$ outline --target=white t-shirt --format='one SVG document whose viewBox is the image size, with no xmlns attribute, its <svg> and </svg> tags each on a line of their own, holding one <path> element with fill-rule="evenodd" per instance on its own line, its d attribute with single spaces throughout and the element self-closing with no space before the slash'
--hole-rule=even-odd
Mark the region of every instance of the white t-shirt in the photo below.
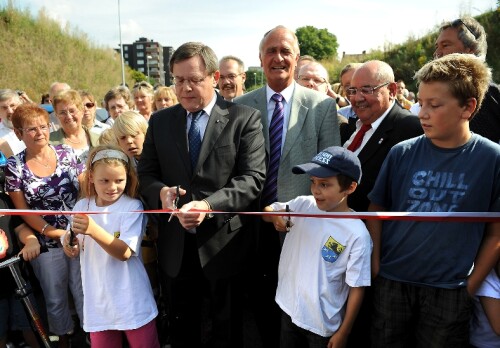
<svg viewBox="0 0 500 348">
<path fill-rule="evenodd" d="M 109 233 L 123 241 L 129 246 L 133 253 L 127 261 L 121 261 L 111 256 L 89 236 L 78 235 L 81 248 L 80 258 L 83 290 L 84 294 L 84 320 L 83 327 L 85 331 L 90 332 L 109 330 L 129 330 L 141 327 L 148 323 L 156 317 L 158 313 L 149 280 L 140 256 L 141 243 L 147 220 L 145 214 L 129 212 L 143 209 L 142 203 L 123 194 L 116 203 L 102 208 L 95 205 L 95 199 L 83 199 L 77 202 L 73 211 L 112 212 L 108 214 L 94 214 L 90 216 L 96 223 Z"/>
<path fill-rule="evenodd" d="M 481 348 L 491 348 L 500 347 L 500 337 L 495 334 L 490 324 L 478 297 L 487 297 L 496 299 L 500 299 L 500 279 L 496 274 L 495 270 L 491 270 L 476 293 L 474 300 L 474 310 L 470 328 L 470 343 L 476 347 Z"/>
<path fill-rule="evenodd" d="M 349 287 L 361 287 L 370 285 L 370 258 L 372 246 L 371 238 L 363 222 L 359 219 L 313 218 L 291 217 L 293 226 L 285 239 L 280 258 L 279 267 L 279 275 L 276 301 L 283 311 L 288 314 L 295 325 L 324 337 L 330 336 L 337 331 L 343 320 Z M 285 209 L 288 203 L 291 210 L 298 213 L 325 213 L 318 209 L 313 196 L 300 196 L 286 203 L 275 203 L 270 206 L 275 210 Z"/>
<path fill-rule="evenodd" d="M 18 154 L 26 148 L 24 141 L 19 140 L 16 135 L 14 131 L 10 128 L 6 127 L 4 123 L 0 122 L 0 139 L 4 139 L 9 145 L 14 155 Z"/>
</svg>

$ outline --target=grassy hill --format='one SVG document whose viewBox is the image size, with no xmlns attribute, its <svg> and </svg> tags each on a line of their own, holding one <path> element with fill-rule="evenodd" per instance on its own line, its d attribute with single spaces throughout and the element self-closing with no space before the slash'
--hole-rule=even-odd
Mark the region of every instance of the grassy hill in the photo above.
<svg viewBox="0 0 500 348">
<path fill-rule="evenodd" d="M 42 94 L 47 92 L 51 83 L 55 81 L 67 82 L 75 89 L 85 89 L 93 93 L 99 101 L 112 86 L 121 84 L 122 77 L 120 56 L 114 50 L 95 46 L 90 42 L 85 34 L 69 28 L 61 28 L 60 24 L 48 17 L 42 10 L 35 19 L 27 10 L 20 10 L 8 5 L 4 8 L 0 8 L 0 72 L 0 87 L 25 90 L 33 101 L 39 102 Z M 134 85 L 130 69 L 126 67 L 126 80 L 129 85 Z"/>
</svg>

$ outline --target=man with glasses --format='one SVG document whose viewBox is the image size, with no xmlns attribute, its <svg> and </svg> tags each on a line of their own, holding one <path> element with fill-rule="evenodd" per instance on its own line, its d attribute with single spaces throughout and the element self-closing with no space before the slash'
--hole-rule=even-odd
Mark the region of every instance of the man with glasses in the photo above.
<svg viewBox="0 0 500 348">
<path fill-rule="evenodd" d="M 349 87 L 346 91 L 351 103 L 353 110 L 358 117 L 355 130 L 343 146 L 356 154 L 361 162 L 363 177 L 356 191 L 348 197 L 348 203 L 351 208 L 359 212 L 367 211 L 369 205 L 368 194 L 372 189 L 383 162 L 392 146 L 402 141 L 419 135 L 423 133 L 419 120 L 408 111 L 395 102 L 397 90 L 393 70 L 387 63 L 375 60 L 364 63 L 354 71 Z M 364 302 L 349 338 L 349 347 L 369 347 L 370 316 L 371 293 L 367 290 Z"/>
<path fill-rule="evenodd" d="M 104 98 L 105 107 L 109 115 L 108 119 L 104 120 L 103 122 L 111 126 L 113 125 L 115 119 L 124 112 L 130 110 L 134 110 L 134 101 L 130 91 L 127 87 L 123 86 L 116 86 L 107 92 Z"/>
<path fill-rule="evenodd" d="M 436 49 L 434 54 L 436 58 L 453 53 L 462 53 L 473 54 L 484 59 L 486 58 L 487 48 L 486 34 L 484 29 L 481 24 L 471 17 L 465 17 L 443 24 L 440 29 L 439 35 L 435 44 Z M 496 84 L 491 82 L 481 107 L 476 115 L 470 121 L 470 128 L 473 132 L 483 136 L 497 143 L 500 143 L 500 87 Z"/>
<path fill-rule="evenodd" d="M 7 158 L 20 152 L 25 149 L 25 145 L 23 141 L 19 140 L 15 134 L 11 120 L 12 115 L 18 106 L 22 104 L 22 101 L 19 95 L 15 90 L 7 89 L 1 89 L 0 92 L 0 150 Z"/>
<path fill-rule="evenodd" d="M 369 204 L 367 197 L 372 188 L 381 166 L 390 148 L 396 143 L 421 134 L 423 131 L 417 117 L 409 117 L 411 113 L 395 102 L 397 91 L 393 70 L 387 63 L 374 60 L 363 64 L 353 74 L 350 87 L 346 90 L 352 104 L 352 109 L 358 117 L 355 129 L 343 146 L 352 151 L 360 158 L 363 171 L 363 179 L 355 193 L 349 196 L 349 204 L 355 211 L 366 211 Z"/>
<path fill-rule="evenodd" d="M 150 120 L 138 169 L 142 196 L 150 209 L 181 209 L 173 215 L 159 214 L 158 258 L 160 269 L 166 280 L 172 347 L 202 347 L 201 328 L 204 298 L 210 300 L 211 338 L 207 346 L 216 347 L 242 347 L 243 271 L 251 256 L 255 240 L 253 227 L 256 218 L 249 215 L 238 215 L 233 212 L 258 210 L 258 198 L 265 179 L 265 148 L 260 111 L 226 101 L 214 91 L 220 76 L 217 57 L 211 48 L 201 43 L 189 42 L 180 46 L 171 57 L 170 64 L 179 104 L 156 112 Z M 212 210 L 223 212 L 217 214 L 207 213 Z"/>
<path fill-rule="evenodd" d="M 317 62 L 312 62 L 305 65 L 302 65 L 299 72 L 297 82 L 304 87 L 312 89 L 326 94 L 336 100 L 339 107 L 343 107 L 349 105 L 349 101 L 345 98 L 335 92 L 332 88 L 329 82 L 329 76 L 327 71 L 321 63 Z"/>
<path fill-rule="evenodd" d="M 230 101 L 239 96 L 244 94 L 246 77 L 244 64 L 242 60 L 234 56 L 225 56 L 220 60 L 219 65 L 220 77 L 218 83 L 220 93 L 224 99 Z"/>
<path fill-rule="evenodd" d="M 313 62 L 302 66 L 299 72 L 297 81 L 300 85 L 310 89 L 312 89 L 325 94 L 328 92 L 329 79 L 327 70 L 318 62 Z"/>
<path fill-rule="evenodd" d="M 261 110 L 263 129 L 268 157 L 267 176 L 261 199 L 262 208 L 276 201 L 286 202 L 298 196 L 310 194 L 310 181 L 307 177 L 290 175 L 293 165 L 307 162 L 323 149 L 335 145 L 340 145 L 340 139 L 335 100 L 323 94 L 318 93 L 295 83 L 294 74 L 300 53 L 298 41 L 294 32 L 283 26 L 278 26 L 265 34 L 260 43 L 259 56 L 267 82 L 265 86 L 237 98 L 236 102 Z M 259 250 L 249 291 L 259 330 L 265 347 L 279 347 L 280 310 L 275 301 L 279 256 L 281 248 L 279 234 L 271 223 L 262 222 L 259 231 Z"/>
</svg>

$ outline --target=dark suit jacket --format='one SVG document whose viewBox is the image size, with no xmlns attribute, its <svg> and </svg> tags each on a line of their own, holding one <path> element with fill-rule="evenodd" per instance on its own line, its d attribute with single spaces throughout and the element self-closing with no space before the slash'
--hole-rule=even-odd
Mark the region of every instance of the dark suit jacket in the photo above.
<svg viewBox="0 0 500 348">
<path fill-rule="evenodd" d="M 188 192 L 180 198 L 179 207 L 193 200 L 206 199 L 214 210 L 225 211 L 241 211 L 257 209 L 257 201 L 265 179 L 265 148 L 259 111 L 248 107 L 231 103 L 218 96 L 217 101 L 211 113 L 204 136 L 197 167 L 192 171 L 188 151 L 186 126 L 187 122 L 186 111 L 180 104 L 157 112 L 151 117 L 138 170 L 141 194 L 150 209 L 161 209 L 159 194 L 161 187 L 179 185 Z M 197 230 L 196 235 L 199 257 L 205 274 L 210 280 L 234 275 L 239 272 L 255 241 L 254 230 L 250 222 L 256 219 L 245 215 L 223 214 L 214 214 L 213 218 L 204 220 Z M 167 223 L 169 214 L 160 214 L 158 247 L 160 267 L 171 277 L 175 277 L 179 272 L 183 256 L 185 231 L 176 218 Z"/>
<path fill-rule="evenodd" d="M 490 84 L 478 113 L 474 116 L 470 122 L 470 128 L 473 132 L 481 135 L 491 140 L 496 143 L 500 143 L 500 87 L 493 83 Z"/>
<path fill-rule="evenodd" d="M 362 168 L 362 177 L 361 182 L 355 192 L 348 197 L 348 203 L 351 209 L 361 212 L 367 211 L 369 201 L 367 197 L 368 193 L 372 190 L 381 167 L 390 149 L 396 144 L 404 140 L 421 135 L 423 131 L 418 118 L 407 110 L 403 108 L 396 102 L 395 105 L 382 122 L 358 155 Z M 355 124 L 356 119 L 348 119 L 351 125 Z M 349 137 L 355 130 L 355 125 L 351 130 Z"/>
</svg>

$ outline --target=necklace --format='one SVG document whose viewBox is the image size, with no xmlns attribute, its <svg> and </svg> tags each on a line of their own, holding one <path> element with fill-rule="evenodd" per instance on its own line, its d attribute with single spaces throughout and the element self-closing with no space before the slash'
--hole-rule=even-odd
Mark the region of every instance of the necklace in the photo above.
<svg viewBox="0 0 500 348">
<path fill-rule="evenodd" d="M 79 141 L 74 141 L 70 139 L 67 137 L 65 137 L 65 140 L 73 144 L 79 144 L 83 141 L 80 139 L 77 140 Z"/>
<path fill-rule="evenodd" d="M 40 161 L 35 157 L 31 158 L 40 165 L 41 165 L 46 168 L 49 168 L 49 164 L 48 163 L 46 164 Z"/>
</svg>

